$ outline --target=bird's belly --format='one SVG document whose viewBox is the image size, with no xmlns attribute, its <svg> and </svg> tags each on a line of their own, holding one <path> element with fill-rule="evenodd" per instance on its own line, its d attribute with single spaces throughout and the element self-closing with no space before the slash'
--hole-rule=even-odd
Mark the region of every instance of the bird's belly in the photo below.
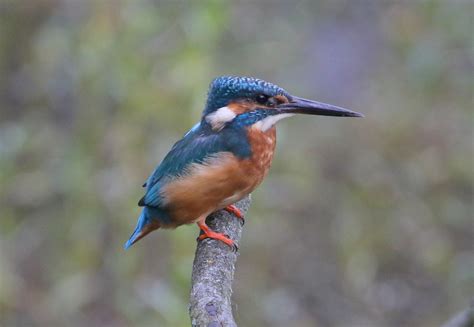
<svg viewBox="0 0 474 327">
<path fill-rule="evenodd" d="M 240 161 L 232 154 L 228 152 L 223 152 L 205 164 L 193 164 L 185 175 L 171 182 L 163 188 L 162 194 L 164 195 L 164 205 L 170 213 L 172 223 L 173 227 L 188 223 L 194 222 L 200 218 L 239 200 L 252 191 L 255 178 L 249 176 L 242 166 Z"/>
</svg>

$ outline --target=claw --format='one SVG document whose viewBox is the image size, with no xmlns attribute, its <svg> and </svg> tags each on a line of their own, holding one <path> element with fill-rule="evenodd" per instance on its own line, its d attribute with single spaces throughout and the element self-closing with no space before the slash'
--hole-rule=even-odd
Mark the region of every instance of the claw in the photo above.
<svg viewBox="0 0 474 327">
<path fill-rule="evenodd" d="M 233 248 L 232 246 L 232 251 L 235 253 L 237 253 L 239 249 L 239 248 L 234 242 Z"/>
</svg>

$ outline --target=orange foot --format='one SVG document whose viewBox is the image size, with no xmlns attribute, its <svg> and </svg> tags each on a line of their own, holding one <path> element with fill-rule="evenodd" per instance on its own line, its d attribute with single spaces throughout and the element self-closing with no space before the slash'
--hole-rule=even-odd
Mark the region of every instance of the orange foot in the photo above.
<svg viewBox="0 0 474 327">
<path fill-rule="evenodd" d="M 205 222 L 197 222 L 198 227 L 200 228 L 202 233 L 197 239 L 197 241 L 200 241 L 209 238 L 221 241 L 231 247 L 235 253 L 238 249 L 238 248 L 234 241 L 229 238 L 228 235 L 222 233 L 218 233 L 210 229 Z"/>
<path fill-rule="evenodd" d="M 241 224 L 243 225 L 245 224 L 245 220 L 244 216 L 240 210 L 234 205 L 229 205 L 223 209 L 230 213 L 235 215 L 235 216 L 241 220 Z"/>
</svg>

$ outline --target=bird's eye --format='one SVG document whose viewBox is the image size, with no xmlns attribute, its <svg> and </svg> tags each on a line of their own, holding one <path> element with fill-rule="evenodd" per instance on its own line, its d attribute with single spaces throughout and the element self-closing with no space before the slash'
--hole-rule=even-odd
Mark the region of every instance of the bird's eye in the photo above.
<svg viewBox="0 0 474 327">
<path fill-rule="evenodd" d="M 279 104 L 278 100 L 274 97 L 270 97 L 272 98 L 269 98 L 267 102 L 267 106 L 272 107 L 274 107 Z"/>
<path fill-rule="evenodd" d="M 263 105 L 264 104 L 266 104 L 269 98 L 270 97 L 264 94 L 258 94 L 256 98 L 256 102 Z"/>
</svg>

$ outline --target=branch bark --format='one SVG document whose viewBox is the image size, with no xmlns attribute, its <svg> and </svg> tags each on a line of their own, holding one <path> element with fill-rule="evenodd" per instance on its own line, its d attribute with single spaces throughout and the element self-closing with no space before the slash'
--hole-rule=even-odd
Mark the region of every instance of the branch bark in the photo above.
<svg viewBox="0 0 474 327">
<path fill-rule="evenodd" d="M 450 320 L 441 326 L 443 327 L 470 327 L 474 326 L 474 300 L 473 298 L 471 305 L 466 309 L 460 312 L 451 318 Z"/>
<path fill-rule="evenodd" d="M 231 297 L 232 291 L 232 284 L 238 252 L 233 252 L 231 248 L 221 242 L 209 239 L 198 242 L 193 266 L 192 277 L 192 285 L 189 306 L 189 311 L 192 327 L 237 327 L 233 317 Z M 242 230 L 241 220 L 223 210 L 221 210 L 207 217 L 206 223 L 215 231 L 225 233 L 239 246 Z M 250 205 L 250 196 L 248 196 L 235 204 L 241 211 L 245 215 Z"/>
</svg>

